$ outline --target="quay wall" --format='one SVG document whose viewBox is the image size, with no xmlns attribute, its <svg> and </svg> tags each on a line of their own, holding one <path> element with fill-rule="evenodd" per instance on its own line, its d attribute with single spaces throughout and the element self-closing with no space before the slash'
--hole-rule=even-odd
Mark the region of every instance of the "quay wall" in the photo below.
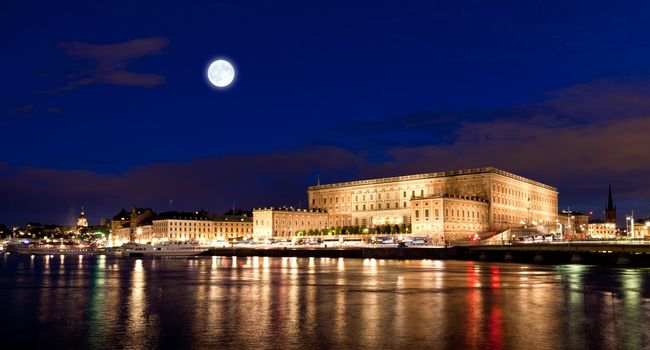
<svg viewBox="0 0 650 350">
<path fill-rule="evenodd" d="M 650 253 L 642 249 L 613 250 L 601 246 L 599 251 L 593 250 L 585 250 L 550 247 L 502 247 L 491 247 L 484 246 L 478 247 L 422 248 L 286 248 L 213 248 L 202 254 L 208 256 L 236 256 L 240 257 L 255 256 L 282 257 L 308 257 L 396 259 L 402 260 L 413 259 L 470 260 L 477 261 L 526 263 L 547 264 L 573 264 L 650 266 Z"/>
</svg>

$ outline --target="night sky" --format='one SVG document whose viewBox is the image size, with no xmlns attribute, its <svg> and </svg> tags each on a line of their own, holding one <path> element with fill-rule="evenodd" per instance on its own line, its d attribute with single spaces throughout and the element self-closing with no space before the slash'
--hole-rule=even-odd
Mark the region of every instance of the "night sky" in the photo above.
<svg viewBox="0 0 650 350">
<path fill-rule="evenodd" d="M 489 166 L 497 167 L 558 187 L 560 206 L 601 215 L 607 200 L 607 187 L 611 182 L 621 224 L 627 211 L 634 209 L 636 218 L 650 215 L 650 4 L 646 1 L 369 1 L 284 2 L 276 1 L 56 1 L 0 0 L 0 143 L 0 224 L 23 225 L 28 222 L 71 224 L 83 204 L 92 224 L 134 205 L 159 211 L 204 209 L 215 212 L 269 205 L 306 206 L 306 186 L 315 183 L 318 171 L 323 183 L 376 177 Z M 210 87 L 204 71 L 214 58 L 231 59 L 237 70 L 236 82 L 226 91 Z"/>
</svg>

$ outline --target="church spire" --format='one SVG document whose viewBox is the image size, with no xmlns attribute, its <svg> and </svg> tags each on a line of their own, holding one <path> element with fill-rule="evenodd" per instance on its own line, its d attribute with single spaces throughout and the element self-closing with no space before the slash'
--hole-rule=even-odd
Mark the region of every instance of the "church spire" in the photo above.
<svg viewBox="0 0 650 350">
<path fill-rule="evenodd" d="M 605 212 L 605 223 L 607 223 L 616 224 L 616 208 L 613 203 L 613 199 L 612 195 L 611 184 L 609 186 L 607 209 L 606 207 Z"/>
<path fill-rule="evenodd" d="M 615 210 L 615 208 L 613 204 L 613 199 L 612 194 L 611 183 L 609 186 L 608 201 L 607 210 Z"/>
</svg>

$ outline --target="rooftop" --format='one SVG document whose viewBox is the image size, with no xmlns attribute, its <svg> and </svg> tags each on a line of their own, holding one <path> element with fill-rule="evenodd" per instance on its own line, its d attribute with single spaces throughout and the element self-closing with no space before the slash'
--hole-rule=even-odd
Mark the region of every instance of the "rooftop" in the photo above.
<svg viewBox="0 0 650 350">
<path fill-rule="evenodd" d="M 266 207 L 254 208 L 253 211 L 276 211 L 297 212 L 303 212 L 308 213 L 306 212 L 315 213 L 326 213 L 326 210 L 322 209 L 313 209 L 297 208 L 282 206 L 284 207 Z"/>
<path fill-rule="evenodd" d="M 490 173 L 498 174 L 507 177 L 557 192 L 557 188 L 532 180 L 498 169 L 491 167 L 486 167 L 484 168 L 476 168 L 442 172 L 438 172 L 401 176 L 361 180 L 312 186 L 308 186 L 308 190 L 316 190 L 352 186 L 357 186 L 395 182 L 412 180 L 436 178 L 459 176 L 468 175 Z"/>
</svg>

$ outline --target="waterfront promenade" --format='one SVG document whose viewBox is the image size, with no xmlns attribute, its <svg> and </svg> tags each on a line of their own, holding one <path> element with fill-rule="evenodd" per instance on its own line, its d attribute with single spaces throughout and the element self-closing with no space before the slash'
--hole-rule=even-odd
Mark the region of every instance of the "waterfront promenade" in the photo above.
<svg viewBox="0 0 650 350">
<path fill-rule="evenodd" d="M 260 247 L 245 247 L 213 248 L 203 254 L 211 256 L 224 256 L 315 257 L 346 258 L 405 259 L 432 259 L 535 263 L 559 264 L 576 263 L 589 264 L 650 266 L 650 242 L 634 241 L 572 241 L 568 242 L 513 244 L 478 244 L 462 246 L 444 247 L 356 247 L 305 247 L 301 246 L 275 247 L 266 246 Z"/>
</svg>

